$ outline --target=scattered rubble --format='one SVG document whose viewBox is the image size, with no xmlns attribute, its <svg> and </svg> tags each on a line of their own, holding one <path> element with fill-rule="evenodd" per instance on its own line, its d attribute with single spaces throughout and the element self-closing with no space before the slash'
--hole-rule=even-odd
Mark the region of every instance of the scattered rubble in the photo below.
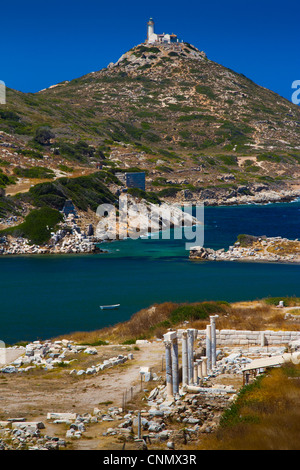
<svg viewBox="0 0 300 470">
<path fill-rule="evenodd" d="M 41 342 L 35 341 L 25 346 L 15 346 L 11 348 L 7 348 L 6 351 L 13 349 L 20 351 L 20 356 L 11 363 L 6 365 L 0 369 L 0 373 L 10 374 L 19 373 L 24 373 L 32 370 L 38 368 L 48 371 L 60 366 L 68 366 L 76 359 L 67 360 L 66 356 L 73 354 L 83 353 L 91 355 L 98 355 L 97 349 L 76 344 L 72 341 L 64 340 L 54 342 L 48 341 Z M 78 370 L 72 369 L 69 374 L 78 376 L 85 375 L 92 375 L 104 370 L 124 363 L 128 360 L 133 360 L 133 354 L 129 353 L 127 356 L 120 354 L 116 357 L 110 358 L 87 368 Z"/>
</svg>

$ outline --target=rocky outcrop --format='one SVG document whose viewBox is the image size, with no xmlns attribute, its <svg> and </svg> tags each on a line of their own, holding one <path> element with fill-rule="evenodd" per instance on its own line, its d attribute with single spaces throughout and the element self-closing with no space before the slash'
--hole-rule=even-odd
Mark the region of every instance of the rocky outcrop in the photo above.
<svg viewBox="0 0 300 470">
<path fill-rule="evenodd" d="M 269 238 L 265 237 L 251 237 L 255 240 L 248 246 L 242 246 L 238 241 L 234 246 L 230 246 L 226 252 L 225 249 L 215 250 L 197 246 L 191 248 L 189 256 L 190 260 L 234 261 L 246 261 L 269 262 L 277 262 L 300 263 L 300 242 L 297 240 L 289 240 L 284 238 L 278 237 Z"/>
</svg>

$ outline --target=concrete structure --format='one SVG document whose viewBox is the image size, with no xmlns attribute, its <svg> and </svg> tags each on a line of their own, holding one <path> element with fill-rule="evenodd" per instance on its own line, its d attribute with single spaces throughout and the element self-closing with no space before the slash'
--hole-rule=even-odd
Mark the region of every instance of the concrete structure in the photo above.
<svg viewBox="0 0 300 470">
<path fill-rule="evenodd" d="M 292 353 L 285 353 L 281 355 L 257 359 L 254 360 L 247 364 L 242 371 L 243 373 L 243 385 L 248 384 L 249 382 L 249 378 L 250 374 L 256 376 L 259 372 L 263 371 L 267 368 L 272 367 L 277 367 L 287 363 L 292 363 L 296 365 L 300 365 L 300 351 Z"/>
<path fill-rule="evenodd" d="M 274 356 L 260 359 L 256 359 L 247 364 L 243 370 L 243 372 L 260 369 L 264 369 L 268 367 L 272 367 L 282 365 L 282 364 L 291 362 L 296 365 L 300 364 L 300 352 L 296 352 L 294 353 L 286 353 L 279 356 Z"/>
<path fill-rule="evenodd" d="M 137 188 L 142 190 L 145 191 L 145 185 L 146 187 L 145 178 L 145 172 L 123 172 L 125 173 L 118 172 L 117 174 L 116 172 L 116 177 L 128 188 Z"/>
<path fill-rule="evenodd" d="M 70 200 L 66 200 L 63 208 L 62 211 L 64 215 L 64 216 L 68 217 L 71 214 L 76 216 L 77 213 L 74 205 L 72 201 Z"/>
<path fill-rule="evenodd" d="M 0 80 L 0 105 L 2 105 L 6 104 L 6 87 L 4 82 Z"/>
<path fill-rule="evenodd" d="M 147 38 L 146 43 L 151 44 L 159 43 L 162 44 L 168 44 L 180 42 L 176 34 L 166 34 L 165 33 L 161 34 L 156 34 L 154 31 L 154 22 L 153 18 L 150 18 L 147 24 Z"/>
</svg>

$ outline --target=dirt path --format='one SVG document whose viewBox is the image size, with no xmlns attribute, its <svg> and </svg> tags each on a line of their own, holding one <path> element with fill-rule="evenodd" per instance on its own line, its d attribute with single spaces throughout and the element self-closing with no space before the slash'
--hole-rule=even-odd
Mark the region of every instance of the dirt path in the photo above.
<svg viewBox="0 0 300 470">
<path fill-rule="evenodd" d="M 134 359 L 123 364 L 104 371 L 93 376 L 78 377 L 69 375 L 70 369 L 47 372 L 37 370 L 33 372 L 21 374 L 0 374 L 0 419 L 23 416 L 28 419 L 38 417 L 46 417 L 47 412 L 70 412 L 85 413 L 90 412 L 101 403 L 112 402 L 112 406 L 122 406 L 122 398 L 125 391 L 135 386 L 135 391 L 139 390 L 139 369 L 143 366 L 154 367 L 158 373 L 161 369 L 161 359 L 163 352 L 163 344 L 159 342 L 155 344 L 144 344 L 139 346 L 140 350 L 134 351 Z M 93 363 L 100 362 L 98 357 Z"/>
</svg>

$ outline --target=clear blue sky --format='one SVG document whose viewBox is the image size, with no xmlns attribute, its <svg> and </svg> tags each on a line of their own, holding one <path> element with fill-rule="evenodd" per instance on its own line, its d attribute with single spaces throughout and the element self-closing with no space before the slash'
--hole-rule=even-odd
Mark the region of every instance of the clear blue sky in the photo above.
<svg viewBox="0 0 300 470">
<path fill-rule="evenodd" d="M 174 32 L 181 38 L 207 53 L 208 58 L 247 76 L 257 83 L 274 91 L 290 100 L 292 93 L 291 85 L 294 80 L 300 80 L 299 27 L 300 0 L 251 0 L 219 0 L 209 1 L 189 0 L 188 2 L 175 0 L 166 2 L 155 0 L 112 1 L 94 0 L 53 0 L 49 3 L 38 0 L 16 0 L 12 2 L 1 2 L 0 10 L 1 20 L 0 31 L 1 47 L 0 78 L 9 87 L 25 92 L 35 92 L 64 80 L 69 80 L 100 69 L 115 61 L 130 48 L 144 41 L 146 37 L 146 22 L 151 15 L 154 19 L 156 32 Z"/>
</svg>

